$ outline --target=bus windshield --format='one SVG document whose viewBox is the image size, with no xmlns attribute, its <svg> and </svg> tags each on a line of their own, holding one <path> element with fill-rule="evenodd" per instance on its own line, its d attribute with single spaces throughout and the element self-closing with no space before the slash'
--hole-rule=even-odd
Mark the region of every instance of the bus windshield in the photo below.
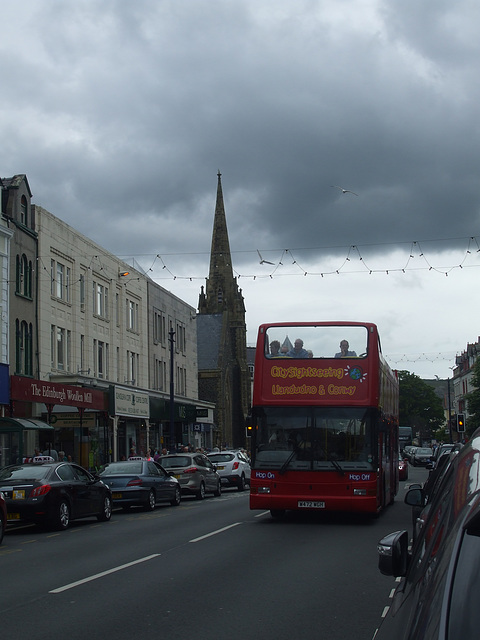
<svg viewBox="0 0 480 640">
<path fill-rule="evenodd" d="M 256 447 L 254 453 L 253 468 L 288 470 L 343 470 L 358 469 L 373 470 L 375 463 L 376 450 L 373 444 L 372 409 L 344 407 L 264 407 L 256 411 L 257 420 Z"/>
<path fill-rule="evenodd" d="M 280 357 L 315 358 L 366 357 L 367 351 L 368 332 L 366 326 L 348 326 L 326 325 L 293 326 L 270 326 L 265 337 L 265 356 L 269 358 Z"/>
</svg>

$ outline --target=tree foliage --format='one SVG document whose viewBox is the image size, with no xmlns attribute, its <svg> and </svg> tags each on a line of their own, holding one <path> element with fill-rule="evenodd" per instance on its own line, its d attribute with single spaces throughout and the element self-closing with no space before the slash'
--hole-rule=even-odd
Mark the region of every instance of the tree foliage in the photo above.
<svg viewBox="0 0 480 640">
<path fill-rule="evenodd" d="M 405 371 L 399 371 L 399 403 L 400 425 L 408 426 L 412 426 L 421 431 L 424 438 L 431 437 L 433 431 L 444 425 L 445 419 L 442 399 L 435 392 L 434 388 L 426 383 L 418 375 Z"/>
<path fill-rule="evenodd" d="M 466 428 L 466 435 L 471 436 L 476 429 L 480 426 L 480 357 L 478 357 L 475 362 L 472 373 L 471 384 L 476 388 L 466 396 L 467 403 L 467 407 L 469 415 L 467 419 Z"/>
</svg>

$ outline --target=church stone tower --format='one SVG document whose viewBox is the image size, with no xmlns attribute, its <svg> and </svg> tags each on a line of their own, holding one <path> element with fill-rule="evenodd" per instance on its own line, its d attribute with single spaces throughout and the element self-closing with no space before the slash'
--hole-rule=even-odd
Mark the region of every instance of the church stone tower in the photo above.
<svg viewBox="0 0 480 640">
<path fill-rule="evenodd" d="M 250 379 L 247 362 L 245 308 L 242 292 L 234 278 L 226 220 L 220 171 L 219 172 L 212 239 L 209 276 L 199 296 L 197 323 L 199 385 L 199 398 L 216 403 L 215 420 L 217 430 L 215 434 L 214 441 L 217 446 L 238 447 L 245 445 L 245 419 L 250 406 Z"/>
</svg>

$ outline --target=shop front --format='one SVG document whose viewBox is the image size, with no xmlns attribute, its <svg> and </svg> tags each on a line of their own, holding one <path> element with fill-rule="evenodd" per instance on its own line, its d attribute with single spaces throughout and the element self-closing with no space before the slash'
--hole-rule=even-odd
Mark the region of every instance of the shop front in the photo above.
<svg viewBox="0 0 480 640">
<path fill-rule="evenodd" d="M 133 389 L 111 385 L 109 389 L 109 411 L 113 424 L 112 443 L 114 460 L 126 459 L 131 456 L 145 456 L 148 450 L 152 448 L 149 431 L 150 423 L 149 395 L 145 392 L 137 391 Z"/>
<path fill-rule="evenodd" d="M 40 420 L 21 418 L 0 417 L 0 467 L 22 462 L 25 458 L 29 458 L 41 451 L 40 446 L 40 440 L 43 439 L 45 443 L 53 439 L 54 428 L 46 423 Z M 45 437 L 40 438 L 40 434 Z"/>
<path fill-rule="evenodd" d="M 34 455 L 34 450 L 54 452 L 54 458 L 60 450 L 68 457 L 87 468 L 96 468 L 106 453 L 99 454 L 106 448 L 104 435 L 108 417 L 108 398 L 106 393 L 100 390 L 33 379 L 20 376 L 11 376 L 10 380 L 11 414 L 10 418 L 18 419 L 22 418 L 48 427 L 24 432 L 23 456 Z"/>
</svg>

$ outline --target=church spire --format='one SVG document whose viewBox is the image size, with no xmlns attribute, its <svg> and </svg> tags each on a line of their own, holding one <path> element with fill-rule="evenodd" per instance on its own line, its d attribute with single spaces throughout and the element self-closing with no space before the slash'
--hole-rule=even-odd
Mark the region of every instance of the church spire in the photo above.
<svg viewBox="0 0 480 640">
<path fill-rule="evenodd" d="M 199 300 L 199 313 L 221 313 L 228 308 L 233 309 L 241 298 L 243 308 L 243 299 L 238 289 L 233 273 L 232 263 L 226 219 L 221 178 L 221 174 L 218 170 L 218 177 L 215 212 L 212 238 L 209 276 L 206 283 L 205 295 L 202 290 Z"/>
<path fill-rule="evenodd" d="M 229 241 L 226 220 L 220 171 L 218 171 L 218 178 L 216 202 L 212 239 L 211 250 L 209 279 L 221 276 L 223 280 L 226 277 L 233 279 Z"/>
</svg>

